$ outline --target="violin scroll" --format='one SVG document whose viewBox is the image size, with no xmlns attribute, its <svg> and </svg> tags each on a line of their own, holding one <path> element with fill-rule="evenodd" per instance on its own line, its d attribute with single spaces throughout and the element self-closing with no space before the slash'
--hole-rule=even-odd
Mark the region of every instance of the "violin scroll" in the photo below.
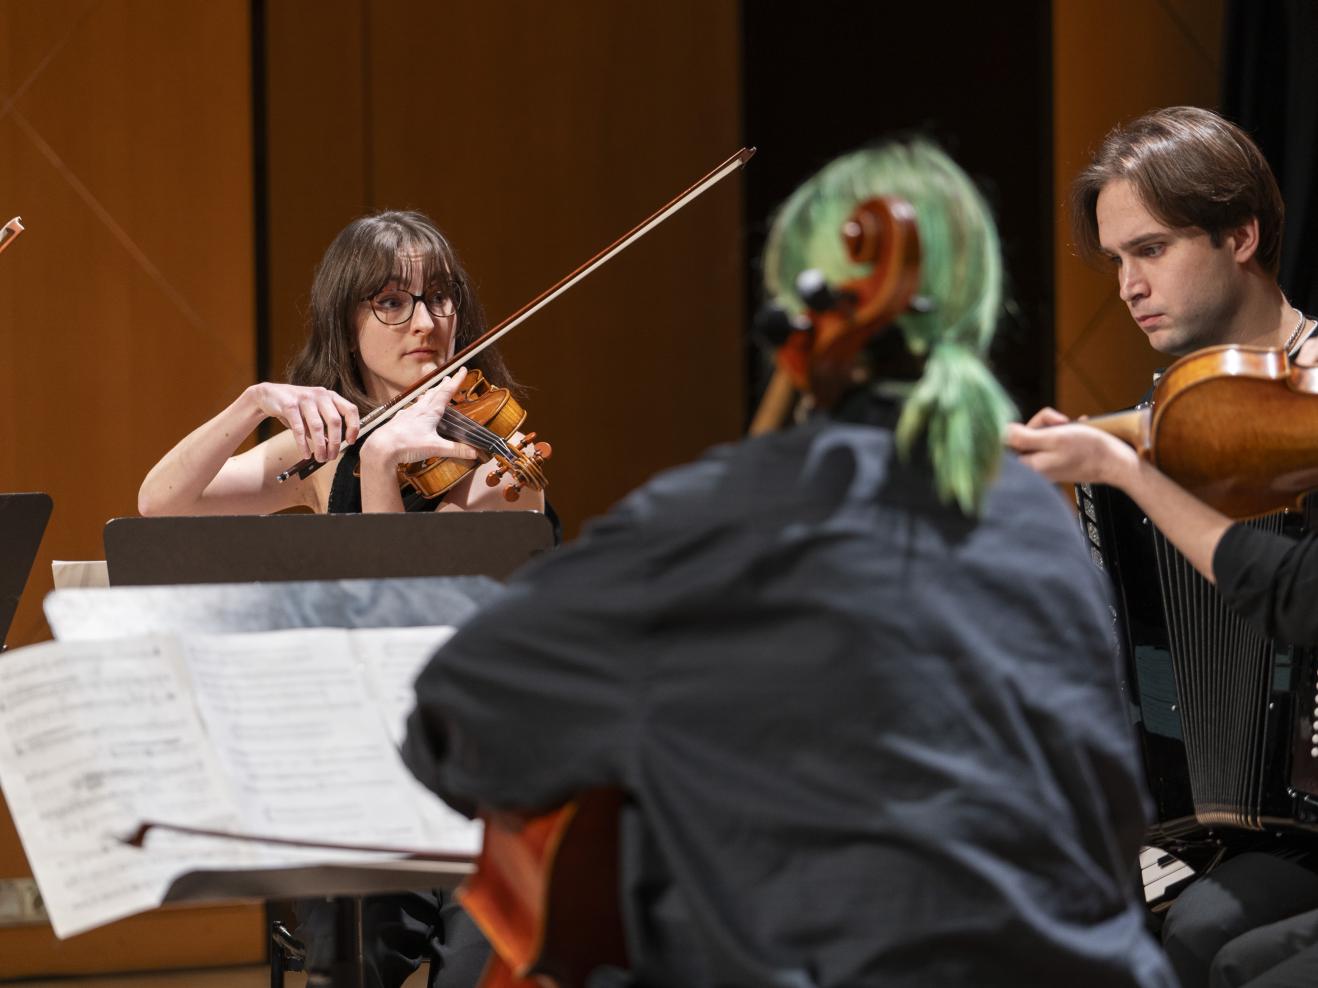
<svg viewBox="0 0 1318 988">
<path fill-rule="evenodd" d="M 534 442 L 536 433 L 532 432 L 524 436 L 520 444 L 509 445 L 516 455 L 512 458 L 496 453 L 495 458 L 499 465 L 497 469 L 489 473 L 486 478 L 487 485 L 492 487 L 501 484 L 505 476 L 511 474 L 516 482 L 505 489 L 505 499 L 515 501 L 524 487 L 529 486 L 536 490 L 544 490 L 547 483 L 542 467 L 543 462 L 552 457 L 552 446 L 545 442 Z"/>
</svg>

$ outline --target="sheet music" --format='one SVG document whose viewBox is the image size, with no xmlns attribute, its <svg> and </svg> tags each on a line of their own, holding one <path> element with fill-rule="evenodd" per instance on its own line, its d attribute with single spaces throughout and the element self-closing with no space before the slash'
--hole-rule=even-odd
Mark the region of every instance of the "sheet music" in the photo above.
<svg viewBox="0 0 1318 988">
<path fill-rule="evenodd" d="M 415 680 L 432 655 L 456 630 L 452 625 L 394 629 L 364 629 L 351 632 L 354 651 L 363 677 L 376 700 L 376 707 L 395 747 L 401 746 L 406 729 L 406 721 L 415 706 Z M 421 811 L 428 838 L 426 846 L 476 854 L 480 849 L 483 831 L 479 822 L 470 820 L 450 808 L 409 773 L 406 780 Z"/>
<path fill-rule="evenodd" d="M 115 834 L 128 831 L 145 815 L 184 817 L 228 830 L 238 822 L 232 794 L 203 735 L 176 647 L 166 638 L 147 638 L 104 643 L 47 643 L 9 652 L 0 661 L 0 782 L 57 935 L 64 937 L 158 904 L 173 875 L 187 866 L 238 867 L 246 858 L 246 850 L 234 844 L 183 838 L 163 843 L 150 857 L 116 842 Z"/>
<path fill-rule="evenodd" d="M 14 650 L 0 659 L 0 781 L 57 936 L 64 937 L 159 905 L 172 880 L 187 872 L 338 861 L 370 862 L 364 853 L 278 847 L 153 832 L 144 851 L 117 842 L 145 820 L 243 833 L 476 854 L 481 827 L 451 811 L 409 774 L 397 752 L 415 675 L 452 628 L 310 629 L 255 633 L 51 642 Z"/>
<path fill-rule="evenodd" d="M 245 831 L 258 834 L 406 847 L 424 847 L 427 835 L 407 773 L 373 703 L 369 701 L 347 631 L 340 629 L 301 629 L 239 635 L 202 635 L 186 638 L 182 649 L 193 679 L 198 707 L 222 765 L 234 781 Z"/>
</svg>

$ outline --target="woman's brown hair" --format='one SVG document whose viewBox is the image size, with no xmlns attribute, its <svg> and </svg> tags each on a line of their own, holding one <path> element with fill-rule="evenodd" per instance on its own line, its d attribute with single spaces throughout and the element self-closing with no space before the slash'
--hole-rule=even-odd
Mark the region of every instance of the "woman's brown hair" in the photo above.
<svg viewBox="0 0 1318 988">
<path fill-rule="evenodd" d="M 1221 244 L 1223 234 L 1257 217 L 1259 229 L 1258 262 L 1269 275 L 1278 275 L 1285 208 L 1274 176 L 1261 151 L 1241 128 L 1209 110 L 1182 106 L 1156 110 L 1108 133 L 1089 166 L 1078 175 L 1071 186 L 1069 209 L 1075 246 L 1086 259 L 1093 260 L 1101 255 L 1095 208 L 1100 191 L 1113 180 L 1129 179 L 1148 212 L 1173 229 L 1198 228 L 1207 232 L 1215 246 Z"/>
<path fill-rule="evenodd" d="M 363 413 L 375 406 L 365 389 L 356 358 L 356 317 L 360 303 L 394 282 L 410 285 L 416 263 L 421 265 L 422 285 L 448 284 L 459 300 L 454 345 L 455 353 L 486 331 L 486 317 L 467 274 L 451 244 L 425 215 L 411 211 L 385 211 L 355 219 L 337 235 L 326 251 L 316 271 L 311 288 L 308 338 L 286 372 L 291 384 L 327 387 L 353 402 Z M 497 352 L 491 346 L 467 365 L 478 369 L 497 386 L 516 387 Z"/>
</svg>

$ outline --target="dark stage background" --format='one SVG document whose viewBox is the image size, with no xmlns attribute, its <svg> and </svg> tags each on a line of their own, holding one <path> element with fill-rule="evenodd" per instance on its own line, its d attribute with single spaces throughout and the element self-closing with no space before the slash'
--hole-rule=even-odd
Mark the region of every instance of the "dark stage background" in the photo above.
<svg viewBox="0 0 1318 988">
<path fill-rule="evenodd" d="M 1045 0 L 997 4 L 958 4 L 953 18 L 943 4 L 859 4 L 836 0 L 775 5 L 749 2 L 743 6 L 745 140 L 761 149 L 746 176 L 748 313 L 760 304 L 758 261 L 773 209 L 803 180 L 837 154 L 894 134 L 919 132 L 937 139 L 978 182 L 994 208 L 1006 254 L 1009 308 L 995 342 L 993 365 L 1022 411 L 1053 401 L 1052 157 L 1051 4 Z M 764 358 L 751 346 L 749 366 L 756 392 L 765 379 Z"/>
</svg>

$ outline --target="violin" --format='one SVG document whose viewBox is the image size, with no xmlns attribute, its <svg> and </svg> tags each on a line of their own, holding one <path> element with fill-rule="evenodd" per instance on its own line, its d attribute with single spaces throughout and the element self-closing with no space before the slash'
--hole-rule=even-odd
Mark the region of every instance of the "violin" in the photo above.
<svg viewBox="0 0 1318 988">
<path fill-rule="evenodd" d="M 552 456 L 552 447 L 546 442 L 534 442 L 535 432 L 528 433 L 516 444 L 510 439 L 524 424 L 527 414 L 508 389 L 492 387 L 479 370 L 470 370 L 464 379 L 462 389 L 455 394 L 438 427 L 442 436 L 474 446 L 485 454 L 484 461 L 439 457 L 397 466 L 400 484 L 410 485 L 426 498 L 438 497 L 453 487 L 481 462 L 494 458 L 500 467 L 486 476 L 487 486 L 497 486 L 509 473 L 515 482 L 504 490 L 505 499 L 515 501 L 524 487 L 543 491 L 548 484 L 541 465 Z"/>
<path fill-rule="evenodd" d="M 447 362 L 380 407 L 374 409 L 361 419 L 358 437 L 364 437 L 422 394 L 438 385 L 451 373 L 520 325 L 540 310 L 723 179 L 741 169 L 755 153 L 755 148 L 744 148 L 735 153 L 665 205 L 559 281 L 453 355 Z M 276 480 L 282 483 L 294 476 L 304 480 L 324 464 L 310 456 L 276 475 Z"/>
<path fill-rule="evenodd" d="M 776 347 L 776 370 L 748 432 L 755 436 L 778 428 L 788 415 L 799 391 L 810 394 L 817 405 L 828 409 L 856 383 L 856 358 L 872 337 L 886 329 L 906 310 L 928 311 L 929 301 L 918 295 L 921 253 L 915 210 L 908 201 L 894 196 L 869 198 L 857 205 L 839 231 L 847 256 L 853 263 L 871 266 L 867 274 L 830 287 L 816 270 L 808 269 L 798 276 L 795 288 L 807 307 L 804 318 L 793 317 L 780 310 L 768 309 L 757 318 L 757 331 Z"/>
<path fill-rule="evenodd" d="M 1151 402 L 1129 411 L 1089 418 L 1084 421 L 1131 444 L 1139 455 L 1201 500 L 1231 518 L 1239 520 L 1300 507 L 1305 494 L 1318 488 L 1318 367 L 1292 366 L 1284 350 L 1253 346 L 1212 346 L 1177 360 L 1157 380 Z"/>
<path fill-rule="evenodd" d="M 401 487 L 412 487 L 425 498 L 437 498 L 450 490 L 481 463 L 494 459 L 499 467 L 487 475 L 486 482 L 491 487 L 499 485 L 508 474 L 515 481 L 504 490 L 506 500 L 515 501 L 526 486 L 541 492 L 548 484 L 541 464 L 552 456 L 552 447 L 547 442 L 535 442 L 535 432 L 528 433 L 515 443 L 512 438 L 525 422 L 527 414 L 508 389 L 493 387 L 480 370 L 467 371 L 462 388 L 455 393 L 438 426 L 438 431 L 443 437 L 475 447 L 483 454 L 480 459 L 433 457 L 420 461 L 397 465 L 397 475 Z M 360 477 L 360 463 L 353 472 Z"/>
</svg>

